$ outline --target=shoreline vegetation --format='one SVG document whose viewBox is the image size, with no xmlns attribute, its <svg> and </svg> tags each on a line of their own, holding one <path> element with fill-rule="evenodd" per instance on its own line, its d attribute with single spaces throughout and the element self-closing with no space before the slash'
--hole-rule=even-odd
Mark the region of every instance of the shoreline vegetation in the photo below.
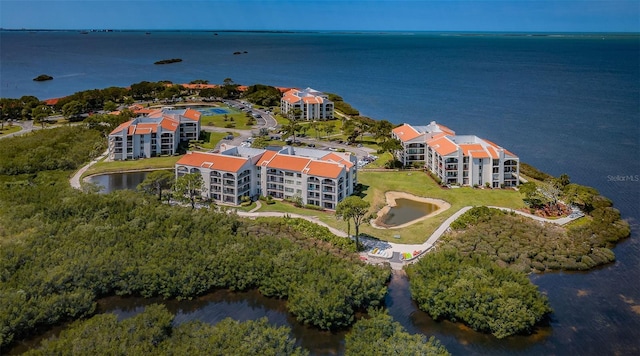
<svg viewBox="0 0 640 356">
<path fill-rule="evenodd" d="M 382 306 L 391 270 L 361 263 L 353 241 L 337 237 L 326 228 L 301 219 L 279 218 L 242 219 L 234 214 L 206 209 L 193 210 L 160 203 L 155 195 L 121 190 L 107 195 L 88 194 L 71 189 L 67 180 L 71 171 L 101 154 L 106 148 L 105 135 L 130 115 L 94 116 L 85 119 L 85 125 L 61 127 L 0 141 L 0 150 L 7 152 L 0 164 L 0 206 L 0 301 L 4 307 L 0 312 L 0 347 L 4 348 L 37 329 L 94 315 L 96 298 L 109 295 L 137 295 L 145 297 L 191 298 L 216 288 L 235 290 L 257 289 L 267 297 L 287 299 L 288 310 L 299 322 L 325 330 L 341 330 L 353 325 L 356 313 Z M 552 311 L 546 299 L 525 274 L 550 270 L 584 270 L 615 260 L 610 247 L 630 234 L 629 226 L 610 202 L 594 189 L 569 182 L 568 176 L 553 177 L 523 164 L 523 173 L 535 179 L 523 190 L 460 188 L 443 188 L 424 172 L 397 170 L 390 172 L 361 172 L 361 193 L 374 211 L 386 205 L 385 193 L 393 191 L 446 201 L 452 207 L 402 230 L 418 237 L 428 229 L 433 229 L 463 205 L 476 205 L 452 224 L 452 231 L 439 242 L 435 250 L 407 268 L 413 300 L 434 318 L 458 321 L 501 338 L 516 334 L 528 334 Z M 588 214 L 579 222 L 566 227 L 538 226 L 534 233 L 542 243 L 537 243 L 530 230 L 539 224 L 482 205 L 537 209 L 556 202 L 560 197 Z M 148 100 L 167 90 L 173 93 L 178 89 L 158 83 L 137 83 L 130 88 L 134 95 Z M 313 212 L 318 218 L 346 231 L 346 223 L 325 212 Z M 227 83 L 216 94 L 239 96 L 236 86 Z M 107 88 L 117 102 L 130 92 L 122 88 Z M 558 195 L 548 201 L 536 193 L 551 186 Z M 360 231 L 373 235 L 396 234 L 363 225 Z M 83 93 L 62 99 L 58 109 L 63 111 Z M 495 296 L 490 300 L 474 298 L 477 293 Z M 451 268 L 458 268 L 458 277 L 452 277 Z M 346 123 L 359 117 L 346 115 Z"/>
</svg>

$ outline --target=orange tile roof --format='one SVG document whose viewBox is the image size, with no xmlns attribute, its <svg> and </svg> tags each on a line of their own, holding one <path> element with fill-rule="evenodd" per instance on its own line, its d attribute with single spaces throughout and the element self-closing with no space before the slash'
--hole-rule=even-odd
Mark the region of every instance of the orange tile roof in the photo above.
<svg viewBox="0 0 640 356">
<path fill-rule="evenodd" d="M 142 123 L 137 125 L 136 124 L 135 134 L 143 134 L 156 133 L 158 125 L 155 123 Z"/>
<path fill-rule="evenodd" d="M 52 98 L 44 101 L 45 104 L 50 106 L 55 105 L 56 105 L 61 98 Z"/>
<path fill-rule="evenodd" d="M 307 158 L 293 156 L 287 155 L 282 155 L 278 154 L 271 159 L 267 166 L 269 168 L 279 169 L 291 171 L 300 172 L 308 165 L 311 159 Z"/>
<path fill-rule="evenodd" d="M 120 132 L 124 129 L 128 127 L 132 124 L 134 120 L 131 120 L 121 124 L 113 130 L 110 134 L 115 134 Z"/>
<path fill-rule="evenodd" d="M 195 121 L 199 121 L 200 119 L 201 114 L 199 111 L 192 109 L 187 109 L 183 115 L 184 117 Z"/>
<path fill-rule="evenodd" d="M 151 113 L 156 111 L 157 110 L 149 109 L 135 109 L 137 110 L 132 110 L 134 113 L 140 115 L 151 114 Z"/>
<path fill-rule="evenodd" d="M 434 133 L 430 134 L 433 136 L 427 140 L 433 140 L 450 135 L 444 132 L 437 132 L 439 133 Z"/>
<path fill-rule="evenodd" d="M 406 124 L 402 124 L 404 125 L 397 127 L 392 130 L 401 141 L 405 142 L 416 138 L 421 135 L 421 134 L 410 125 Z"/>
<path fill-rule="evenodd" d="M 509 151 L 505 149 L 504 148 L 505 155 L 511 156 L 513 158 L 518 158 L 518 156 Z"/>
<path fill-rule="evenodd" d="M 132 105 L 131 105 L 127 108 L 130 109 L 132 111 L 141 110 L 145 108 L 142 105 L 138 104 L 134 104 Z"/>
<path fill-rule="evenodd" d="M 458 146 L 454 143 L 446 136 L 440 136 L 442 137 L 427 141 L 427 145 L 433 148 L 436 152 L 442 156 L 450 154 L 457 151 Z"/>
<path fill-rule="evenodd" d="M 344 167 L 344 166 L 334 163 L 318 161 L 312 161 L 307 165 L 305 173 L 310 175 L 323 177 L 330 178 L 338 178 Z"/>
<path fill-rule="evenodd" d="M 266 151 L 260 158 L 256 164 L 257 166 L 261 166 L 269 162 L 277 153 L 278 152 L 272 151 Z"/>
<path fill-rule="evenodd" d="M 489 145 L 490 146 L 486 147 L 487 150 L 493 159 L 498 159 L 499 157 L 497 149 L 493 146 Z"/>
<path fill-rule="evenodd" d="M 313 97 L 309 96 L 311 97 L 303 97 L 302 99 L 304 103 L 311 104 L 318 104 L 323 102 L 323 99 L 320 97 Z"/>
<path fill-rule="evenodd" d="M 212 84 L 178 84 L 181 86 L 187 89 L 205 89 L 214 88 L 218 87 L 218 85 Z M 167 86 L 172 86 L 172 84 L 167 84 Z"/>
<path fill-rule="evenodd" d="M 460 147 L 463 151 L 463 155 L 466 156 L 470 156 L 474 158 L 490 158 L 490 157 L 489 153 L 485 150 L 481 144 L 461 144 Z"/>
<path fill-rule="evenodd" d="M 148 117 L 158 117 L 158 118 L 162 116 L 163 114 L 162 109 L 148 109 L 150 110 L 147 114 Z"/>
<path fill-rule="evenodd" d="M 437 124 L 440 129 L 441 130 L 446 133 L 450 135 L 455 135 L 455 132 L 449 128 L 440 124 Z"/>
<path fill-rule="evenodd" d="M 329 153 L 321 158 L 321 160 L 326 161 L 339 163 L 345 165 L 349 170 L 352 166 L 353 168 L 353 163 L 350 161 L 346 159 L 341 156 L 334 153 Z"/>
<path fill-rule="evenodd" d="M 171 119 L 166 117 L 164 117 L 161 121 L 160 123 L 163 129 L 171 131 L 176 131 L 178 127 L 178 123 Z"/>
<path fill-rule="evenodd" d="M 127 135 L 133 135 L 135 131 L 135 125 L 132 125 L 128 127 Z"/>
<path fill-rule="evenodd" d="M 286 92 L 282 99 L 290 103 L 295 103 L 301 100 L 300 99 L 298 96 L 294 95 L 292 91 Z"/>
<path fill-rule="evenodd" d="M 468 156 L 469 155 L 469 151 L 474 151 L 483 150 L 483 148 L 481 144 L 461 144 L 459 145 L 462 150 L 463 150 L 463 154 L 464 156 Z"/>
<path fill-rule="evenodd" d="M 247 158 L 200 152 L 189 152 L 176 162 L 177 165 L 181 165 L 206 168 L 219 171 L 232 172 L 238 172 L 248 160 Z"/>
</svg>

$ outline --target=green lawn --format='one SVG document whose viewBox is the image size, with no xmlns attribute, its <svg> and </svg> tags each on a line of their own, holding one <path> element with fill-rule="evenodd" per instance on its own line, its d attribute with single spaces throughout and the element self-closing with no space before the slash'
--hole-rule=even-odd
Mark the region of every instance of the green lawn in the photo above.
<svg viewBox="0 0 640 356">
<path fill-rule="evenodd" d="M 3 129 L 0 130 L 0 135 L 5 135 L 20 131 L 22 129 L 21 126 L 15 125 L 9 126 L 5 124 Z"/>
<path fill-rule="evenodd" d="M 376 229 L 368 225 L 361 226 L 360 231 L 383 240 L 401 243 L 411 244 L 422 243 L 450 216 L 464 206 L 492 205 L 513 208 L 520 208 L 524 206 L 520 193 L 513 190 L 487 189 L 476 189 L 468 187 L 453 189 L 442 189 L 425 173 L 421 171 L 408 172 L 404 171 L 392 172 L 359 172 L 357 180 L 365 186 L 364 199 L 370 202 L 372 207 L 371 212 L 376 212 L 386 204 L 384 194 L 388 191 L 404 191 L 418 196 L 441 199 L 451 203 L 451 208 L 436 216 L 401 229 Z M 277 202 L 276 204 L 270 205 L 263 203 L 260 211 L 273 211 L 293 213 L 303 215 L 316 216 L 322 221 L 336 228 L 346 231 L 348 226 L 345 222 L 337 220 L 332 212 L 324 212 L 307 209 L 296 208 L 292 205 L 284 202 Z M 394 235 L 401 235 L 398 240 Z M 351 233 L 355 232 L 351 226 Z"/>
<path fill-rule="evenodd" d="M 469 187 L 463 187 L 455 189 L 442 189 L 425 173 L 421 171 L 407 172 L 403 171 L 395 172 L 359 172 L 357 180 L 366 187 L 364 199 L 370 202 L 374 212 L 386 205 L 384 194 L 388 191 L 400 191 L 410 193 L 418 196 L 441 199 L 451 204 L 451 208 L 436 216 L 417 223 L 405 228 L 382 230 L 373 228 L 367 225 L 361 228 L 362 232 L 366 233 L 384 240 L 405 243 L 422 243 L 450 216 L 464 206 L 474 206 L 489 205 L 513 208 L 519 208 L 524 207 L 521 194 L 516 191 L 508 189 L 476 189 Z M 393 235 L 400 235 L 400 239 L 396 239 Z"/>
<path fill-rule="evenodd" d="M 164 157 L 158 157 L 135 160 L 117 161 L 108 161 L 110 162 L 102 161 L 97 163 L 90 167 L 83 175 L 83 177 L 90 175 L 96 174 L 134 170 L 169 168 L 173 168 L 176 161 L 182 156 L 168 156 Z"/>
<path fill-rule="evenodd" d="M 202 125 L 207 126 L 212 126 L 224 128 L 226 127 L 231 128 L 246 130 L 251 129 L 254 125 L 248 125 L 249 117 L 246 116 L 246 113 L 239 111 L 229 107 L 220 107 L 230 112 L 228 114 L 224 114 L 209 116 L 202 116 L 201 121 Z"/>
<path fill-rule="evenodd" d="M 378 159 L 368 164 L 365 168 L 384 168 L 386 163 L 390 160 L 392 159 L 392 157 L 391 153 L 387 152 L 380 154 L 376 154 L 378 155 Z"/>
<path fill-rule="evenodd" d="M 205 133 L 201 135 L 200 139 L 206 142 L 197 145 L 205 149 L 214 149 L 217 144 L 225 137 L 230 134 L 229 133 L 219 132 L 203 132 Z"/>
</svg>

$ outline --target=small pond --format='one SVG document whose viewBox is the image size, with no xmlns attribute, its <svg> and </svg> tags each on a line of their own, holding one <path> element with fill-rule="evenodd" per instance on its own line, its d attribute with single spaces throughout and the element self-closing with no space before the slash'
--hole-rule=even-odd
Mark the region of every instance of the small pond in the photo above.
<svg viewBox="0 0 640 356">
<path fill-rule="evenodd" d="M 379 223 L 387 227 L 393 227 L 408 223 L 426 216 L 437 210 L 438 206 L 434 204 L 403 198 L 395 199 L 396 206 L 390 207 L 389 211 L 378 219 Z"/>
<path fill-rule="evenodd" d="M 125 173 L 114 173 L 97 175 L 87 178 L 87 182 L 97 185 L 101 187 L 100 193 L 109 193 L 113 191 L 126 189 L 131 190 L 135 190 L 138 185 L 144 180 L 149 172 L 129 172 Z"/>
</svg>

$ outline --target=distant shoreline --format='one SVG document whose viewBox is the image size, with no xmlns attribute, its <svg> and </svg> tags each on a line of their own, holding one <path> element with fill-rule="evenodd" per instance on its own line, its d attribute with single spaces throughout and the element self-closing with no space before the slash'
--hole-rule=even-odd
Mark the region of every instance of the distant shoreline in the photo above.
<svg viewBox="0 0 640 356">
<path fill-rule="evenodd" d="M 96 29 L 92 30 L 82 29 L 16 29 L 0 28 L 0 32 L 66 32 L 89 33 L 144 33 L 148 34 L 159 33 L 245 33 L 268 34 L 344 34 L 381 35 L 385 34 L 392 35 L 404 35 L 421 34 L 463 36 L 497 36 L 520 37 L 583 37 L 602 36 L 629 37 L 640 36 L 640 32 L 542 32 L 538 31 L 528 32 L 498 31 L 422 31 L 400 30 L 395 31 L 365 30 L 352 31 L 348 30 L 242 30 L 238 29 L 234 30 L 198 29 L 186 29 L 182 30 L 172 29 Z"/>
</svg>

